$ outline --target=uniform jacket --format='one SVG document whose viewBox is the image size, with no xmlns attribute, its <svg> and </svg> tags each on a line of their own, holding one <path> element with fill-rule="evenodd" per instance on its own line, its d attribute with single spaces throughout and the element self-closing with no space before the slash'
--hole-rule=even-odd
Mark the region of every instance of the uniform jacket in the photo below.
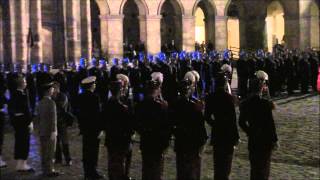
<svg viewBox="0 0 320 180">
<path fill-rule="evenodd" d="M 268 100 L 264 99 L 257 95 L 253 95 L 255 96 L 250 97 L 243 102 L 242 102 L 240 106 L 240 110 L 239 125 L 248 136 L 249 140 L 249 150 L 255 149 L 266 148 L 271 147 L 272 143 L 274 143 L 278 141 L 275 125 L 272 112 L 272 103 Z"/>
<path fill-rule="evenodd" d="M 57 133 L 57 114 L 56 103 L 50 97 L 44 96 L 39 103 L 37 109 L 39 125 L 40 136 L 47 137 L 51 136 L 52 133 Z"/>
</svg>

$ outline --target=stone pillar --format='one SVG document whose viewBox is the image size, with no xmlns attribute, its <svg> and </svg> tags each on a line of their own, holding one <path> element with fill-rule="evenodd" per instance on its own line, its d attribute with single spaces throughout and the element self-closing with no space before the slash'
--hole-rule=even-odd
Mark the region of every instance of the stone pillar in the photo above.
<svg viewBox="0 0 320 180">
<path fill-rule="evenodd" d="M 33 33 L 34 45 L 32 48 L 31 53 L 31 62 L 29 63 L 37 63 L 42 62 L 43 58 L 42 47 L 42 41 L 41 37 L 42 25 L 41 4 L 41 0 L 31 0 L 30 3 L 30 22 L 32 33 Z"/>
<path fill-rule="evenodd" d="M 66 52 L 67 61 L 77 62 L 80 58 L 81 53 L 80 46 L 80 40 L 78 37 L 78 26 L 80 15 L 80 2 L 77 0 L 64 0 L 65 2 L 64 6 L 65 26 L 66 30 L 65 37 L 65 42 L 67 51 Z"/>
<path fill-rule="evenodd" d="M 109 57 L 112 58 L 116 58 L 114 57 L 121 58 L 123 57 L 123 15 L 109 15 L 111 16 L 107 16 L 108 27 L 112 27 L 108 29 L 108 49 Z"/>
<path fill-rule="evenodd" d="M 92 56 L 92 42 L 91 23 L 91 15 L 90 0 L 81 0 L 80 3 L 81 12 L 80 10 L 81 20 L 81 56 L 85 58 L 91 58 Z"/>
<path fill-rule="evenodd" d="M 161 16 L 159 15 L 149 15 L 151 16 L 147 16 L 146 23 L 147 21 L 147 44 L 146 42 L 147 51 L 148 53 L 155 54 L 161 51 L 161 33 L 160 28 Z"/>
<path fill-rule="evenodd" d="M 216 50 L 221 51 L 226 49 L 227 47 L 227 16 L 216 16 L 215 21 L 215 46 Z"/>
<path fill-rule="evenodd" d="M 101 45 L 101 51 L 104 53 L 108 53 L 109 55 L 110 51 L 109 53 L 108 35 L 109 37 L 108 30 L 108 15 L 100 15 L 100 29 Z M 122 37 L 122 34 L 121 35 Z"/>
<path fill-rule="evenodd" d="M 140 41 L 146 43 L 147 39 L 147 30 L 146 25 L 147 27 L 146 16 L 144 15 L 140 16 L 139 15 L 139 19 L 140 33 Z"/>
<path fill-rule="evenodd" d="M 285 23 L 285 36 L 284 38 L 286 46 L 291 49 L 294 48 L 299 48 L 299 36 L 300 38 L 299 31 L 299 18 L 298 16 L 290 15 L 286 15 L 285 17 L 284 15 Z"/>
<path fill-rule="evenodd" d="M 4 22 L 2 12 L 3 14 L 2 9 L 0 6 L 0 63 L 4 63 L 4 45 L 3 36 L 3 32 Z"/>
<path fill-rule="evenodd" d="M 245 27 L 246 47 L 244 48 L 253 49 L 263 49 L 266 47 L 265 40 L 265 16 L 261 15 L 257 15 L 253 16 L 250 16 L 245 18 Z"/>
<path fill-rule="evenodd" d="M 17 63 L 26 64 L 27 60 L 27 52 L 28 48 L 27 43 L 27 37 L 29 25 L 29 24 L 28 1 L 24 0 L 17 0 L 13 1 L 9 1 L 10 15 L 11 40 L 12 60 L 13 63 Z"/>
<path fill-rule="evenodd" d="M 300 49 L 302 49 L 302 50 L 308 47 L 310 47 L 310 39 L 313 37 L 310 37 L 311 27 L 311 21 L 310 23 L 311 18 L 310 15 L 301 15 L 300 18 Z"/>
<path fill-rule="evenodd" d="M 182 18 L 183 32 L 183 36 L 182 34 L 183 42 L 182 40 L 183 45 L 182 50 L 184 50 L 188 52 L 193 51 L 194 51 L 195 47 L 195 16 L 189 15 L 184 15 Z"/>
<path fill-rule="evenodd" d="M 207 43 L 211 42 L 214 46 L 215 44 L 215 21 L 214 16 L 209 16 L 205 18 L 205 25 L 206 43 Z"/>
</svg>

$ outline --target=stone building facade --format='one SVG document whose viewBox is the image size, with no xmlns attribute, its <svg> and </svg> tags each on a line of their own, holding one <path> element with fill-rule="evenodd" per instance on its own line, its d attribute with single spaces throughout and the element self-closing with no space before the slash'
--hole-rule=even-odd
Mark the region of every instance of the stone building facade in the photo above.
<svg viewBox="0 0 320 180">
<path fill-rule="evenodd" d="M 265 40 L 266 18 L 268 14 L 268 6 L 275 1 L 269 0 L 0 0 L 0 63 L 36 63 L 41 62 L 58 64 L 67 61 L 78 61 L 79 57 L 91 58 L 93 53 L 106 54 L 110 57 L 121 57 L 123 53 L 123 44 L 139 41 L 143 42 L 147 51 L 152 54 L 159 52 L 162 44 L 174 41 L 179 50 L 194 51 L 195 35 L 195 10 L 200 7 L 204 13 L 205 30 L 206 42 L 212 42 L 216 50 L 227 49 L 228 35 L 227 19 L 231 16 L 236 16 L 239 20 L 240 48 L 250 49 L 265 48 Z M 284 28 L 284 41 L 289 48 L 304 48 L 312 46 L 319 47 L 319 14 L 320 0 L 276 0 L 283 10 Z M 28 44 L 31 36 L 27 36 L 31 31 L 33 42 L 32 48 Z"/>
</svg>

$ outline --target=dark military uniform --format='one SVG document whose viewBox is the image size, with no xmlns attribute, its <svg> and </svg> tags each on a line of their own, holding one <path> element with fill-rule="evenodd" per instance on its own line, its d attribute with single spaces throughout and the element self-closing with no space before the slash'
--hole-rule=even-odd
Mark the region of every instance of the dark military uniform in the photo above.
<svg viewBox="0 0 320 180">
<path fill-rule="evenodd" d="M 237 67 L 238 85 L 238 94 L 241 98 L 245 98 L 247 96 L 248 90 L 248 81 L 249 77 L 248 70 L 248 65 L 246 60 L 242 58 L 240 58 L 237 62 Z"/>
<path fill-rule="evenodd" d="M 56 163 L 62 161 L 62 153 L 63 153 L 65 160 L 66 164 L 69 164 L 71 160 L 69 148 L 69 143 L 68 126 L 70 126 L 69 122 L 67 122 L 66 115 L 69 111 L 69 104 L 67 96 L 64 93 L 60 92 L 53 100 L 55 101 L 57 110 L 57 128 L 58 132 L 57 137 L 57 143 L 55 157 Z"/>
<path fill-rule="evenodd" d="M 232 96 L 223 89 L 217 89 L 214 93 L 209 95 L 206 100 L 206 105 L 205 112 L 206 120 L 212 128 L 212 133 L 211 142 L 214 148 L 214 179 L 228 179 L 231 171 L 234 147 L 237 143 L 239 139 L 239 136 L 236 121 L 236 115 L 234 101 Z M 212 114 L 215 117 L 212 120 Z"/>
<path fill-rule="evenodd" d="M 272 113 L 272 102 L 262 98 L 258 95 L 254 95 L 244 101 L 240 106 L 240 111 L 239 124 L 240 126 L 248 136 L 248 142 L 249 156 L 251 168 L 251 180 L 267 180 L 269 176 L 270 172 L 271 154 L 273 147 L 274 143 L 278 140 L 276 132 L 275 125 Z"/>
<path fill-rule="evenodd" d="M 175 127 L 174 131 L 175 139 L 175 146 L 177 166 L 177 180 L 200 180 L 201 168 L 201 155 L 202 149 L 206 141 L 207 137 L 204 121 L 204 117 L 202 113 L 202 108 L 201 103 L 198 99 L 192 98 L 180 97 L 174 104 L 172 108 L 172 117 Z"/>
<path fill-rule="evenodd" d="M 7 104 L 7 100 L 5 96 L 4 95 L 4 91 L 0 89 L 0 157 L 2 154 L 2 149 L 4 134 L 5 118 L 5 113 L 1 110 L 3 110 L 5 104 Z"/>
<path fill-rule="evenodd" d="M 308 93 L 309 89 L 310 75 L 310 65 L 309 61 L 305 58 L 302 58 L 299 63 L 299 72 L 300 76 L 301 90 L 302 93 Z"/>
<path fill-rule="evenodd" d="M 114 180 L 123 180 L 128 179 L 130 167 L 132 150 L 131 148 L 132 144 L 131 138 L 134 132 L 134 124 L 133 120 L 132 108 L 129 103 L 114 97 L 111 97 L 103 107 L 104 127 L 106 133 L 106 137 L 105 144 L 108 150 L 108 165 L 109 179 Z"/>
<path fill-rule="evenodd" d="M 310 67 L 310 83 L 314 92 L 317 92 L 317 81 L 318 75 L 319 61 L 315 56 L 311 55 L 309 59 Z"/>
<path fill-rule="evenodd" d="M 102 129 L 102 126 L 100 114 L 100 102 L 99 97 L 92 92 L 86 90 L 78 96 L 77 103 L 78 116 L 80 132 L 82 135 L 83 147 L 82 151 L 84 172 L 86 177 L 90 178 L 94 178 L 98 174 L 96 168 L 97 168 L 99 149 L 99 145 L 100 141 L 98 137 Z"/>
<path fill-rule="evenodd" d="M 30 108 L 29 99 L 29 98 L 26 92 L 18 90 L 16 90 L 11 93 L 11 98 L 9 101 L 8 108 L 11 121 L 12 124 L 15 131 L 15 139 L 14 158 L 17 160 L 27 160 L 29 152 L 30 140 L 30 131 L 29 126 L 32 121 L 32 116 Z"/>
<path fill-rule="evenodd" d="M 169 145 L 172 130 L 172 126 L 168 118 L 167 111 L 167 107 L 163 101 L 154 99 L 150 97 L 146 97 L 144 100 L 137 105 L 136 113 L 137 119 L 137 130 L 140 135 L 141 140 L 140 143 L 140 147 L 142 155 L 142 180 L 162 180 L 163 168 L 164 152 Z"/>
</svg>

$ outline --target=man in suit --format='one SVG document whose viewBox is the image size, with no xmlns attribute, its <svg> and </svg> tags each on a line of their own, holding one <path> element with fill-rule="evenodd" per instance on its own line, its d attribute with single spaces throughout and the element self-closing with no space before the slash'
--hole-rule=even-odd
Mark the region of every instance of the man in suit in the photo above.
<svg viewBox="0 0 320 180">
<path fill-rule="evenodd" d="M 266 87 L 265 81 L 257 78 L 253 78 L 251 82 L 251 90 L 252 94 L 244 101 L 240 104 L 240 111 L 239 124 L 248 137 L 248 144 L 250 164 L 251 168 L 250 180 L 267 180 L 269 176 L 270 170 L 271 158 L 272 150 L 278 147 L 278 140 L 274 121 L 272 113 L 274 106 L 272 102 L 266 99 L 262 98 L 263 91 Z"/>
<path fill-rule="evenodd" d="M 42 170 L 44 175 L 50 177 L 60 176 L 60 173 L 54 170 L 53 159 L 56 146 L 57 134 L 57 111 L 55 102 L 52 99 L 54 88 L 52 87 L 53 83 L 48 83 L 50 84 L 45 84 L 41 86 L 43 96 L 40 102 L 39 102 L 37 110 L 38 114 L 39 128 L 40 136 L 41 152 L 41 156 Z"/>
<path fill-rule="evenodd" d="M 103 128 L 101 119 L 100 115 L 101 111 L 101 106 L 99 97 L 95 93 L 96 83 L 95 85 L 96 80 L 96 76 L 89 76 L 81 81 L 81 87 L 83 91 L 78 97 L 77 101 L 78 101 L 76 105 L 80 131 L 80 133 L 82 136 L 83 150 L 82 148 L 83 154 L 83 164 L 85 179 L 100 179 L 104 177 L 97 172 L 98 159 L 100 139 Z"/>
<path fill-rule="evenodd" d="M 30 109 L 29 98 L 26 89 L 27 84 L 25 78 L 21 75 L 17 75 L 12 79 L 13 83 L 14 90 L 12 89 L 10 93 L 11 99 L 9 100 L 8 109 L 12 125 L 14 129 L 15 133 L 15 137 L 14 156 L 17 161 L 17 165 L 16 170 L 26 172 L 34 172 L 33 168 L 32 168 L 27 164 L 27 160 L 29 152 L 30 142 L 30 133 L 33 129 L 32 120 L 32 115 Z"/>
</svg>

